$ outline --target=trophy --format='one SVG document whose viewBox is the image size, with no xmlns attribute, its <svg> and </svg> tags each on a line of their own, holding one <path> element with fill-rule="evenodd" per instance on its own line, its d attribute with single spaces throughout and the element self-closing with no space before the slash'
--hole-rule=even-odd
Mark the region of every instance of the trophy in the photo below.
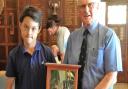
<svg viewBox="0 0 128 89">
<path fill-rule="evenodd" d="M 57 15 L 57 11 L 60 6 L 60 1 L 58 0 L 50 0 L 49 2 L 49 6 L 52 10 L 52 15 Z"/>
<path fill-rule="evenodd" d="M 1 16 L 4 6 L 4 0 L 0 0 L 0 14 Z"/>
</svg>

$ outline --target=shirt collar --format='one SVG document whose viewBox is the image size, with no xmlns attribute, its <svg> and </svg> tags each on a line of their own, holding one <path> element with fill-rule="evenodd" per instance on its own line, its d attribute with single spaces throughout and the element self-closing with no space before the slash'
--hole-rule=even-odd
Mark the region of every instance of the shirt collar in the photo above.
<svg viewBox="0 0 128 89">
<path fill-rule="evenodd" d="M 88 27 L 83 27 L 82 30 L 83 28 L 82 34 L 84 31 L 84 29 L 88 29 L 89 32 L 92 36 L 98 29 L 98 22 L 97 21 L 93 21 L 91 25 Z"/>
<path fill-rule="evenodd" d="M 97 21 L 93 21 L 93 22 L 90 26 L 89 28 L 88 26 L 88 29 L 91 35 L 93 35 L 98 29 L 98 22 Z"/>
<path fill-rule="evenodd" d="M 35 51 L 37 51 L 41 50 L 41 43 L 38 41 L 36 42 Z M 23 45 L 23 43 L 21 43 L 19 44 L 23 53 L 26 53 L 27 52 Z"/>
</svg>

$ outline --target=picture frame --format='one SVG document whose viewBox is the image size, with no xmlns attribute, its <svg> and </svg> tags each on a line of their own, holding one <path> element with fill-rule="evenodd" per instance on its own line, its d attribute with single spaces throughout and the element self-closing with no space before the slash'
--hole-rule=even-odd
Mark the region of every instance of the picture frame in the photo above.
<svg viewBox="0 0 128 89">
<path fill-rule="evenodd" d="M 77 89 L 78 75 L 78 70 L 81 66 L 80 65 L 66 64 L 49 63 L 47 63 L 45 64 L 47 68 L 47 72 L 46 85 L 46 89 Z"/>
</svg>

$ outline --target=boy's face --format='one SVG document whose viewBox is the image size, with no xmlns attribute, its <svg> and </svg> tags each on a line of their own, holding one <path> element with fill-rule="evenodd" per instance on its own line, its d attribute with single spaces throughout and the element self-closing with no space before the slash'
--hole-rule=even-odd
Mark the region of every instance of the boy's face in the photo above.
<svg viewBox="0 0 128 89">
<path fill-rule="evenodd" d="M 23 23 L 22 21 L 19 25 L 21 33 L 21 36 L 23 40 L 24 44 L 29 44 L 32 45 L 30 44 L 35 44 L 37 39 L 37 37 L 40 31 L 39 27 L 39 23 L 34 21 L 31 17 L 26 16 L 23 21 Z"/>
</svg>

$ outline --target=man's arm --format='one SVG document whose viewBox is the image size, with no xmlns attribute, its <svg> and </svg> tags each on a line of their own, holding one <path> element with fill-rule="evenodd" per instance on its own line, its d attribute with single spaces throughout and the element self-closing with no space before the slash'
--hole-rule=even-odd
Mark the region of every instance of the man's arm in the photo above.
<svg viewBox="0 0 128 89">
<path fill-rule="evenodd" d="M 109 89 L 112 85 L 116 83 L 117 79 L 117 72 L 111 72 L 107 73 L 101 81 L 96 87 L 95 89 Z"/>
<path fill-rule="evenodd" d="M 15 78 L 13 77 L 7 77 L 7 82 L 6 89 L 13 89 L 14 83 Z"/>
</svg>

